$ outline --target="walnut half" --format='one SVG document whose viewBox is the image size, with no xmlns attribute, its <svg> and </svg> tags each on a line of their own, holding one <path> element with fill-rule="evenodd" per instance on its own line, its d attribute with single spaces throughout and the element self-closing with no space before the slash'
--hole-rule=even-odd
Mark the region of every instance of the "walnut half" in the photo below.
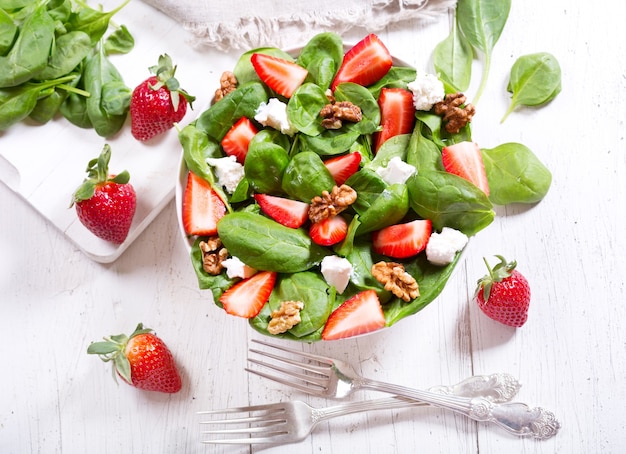
<svg viewBox="0 0 626 454">
<path fill-rule="evenodd" d="M 222 244 L 221 240 L 217 235 L 199 243 L 199 247 L 202 253 L 202 258 L 203 270 L 209 274 L 215 276 L 220 274 L 223 270 L 222 262 L 228 258 L 228 251 Z"/>
<path fill-rule="evenodd" d="M 382 261 L 373 265 L 371 270 L 373 277 L 377 279 L 380 283 L 384 285 L 385 290 L 392 292 L 396 296 L 407 302 L 411 301 L 419 296 L 419 287 L 416 281 L 405 269 L 403 265 L 395 262 L 388 262 Z"/>
<path fill-rule="evenodd" d="M 356 201 L 357 197 L 356 191 L 346 184 L 339 186 L 334 186 L 330 193 L 327 191 L 323 191 L 321 196 L 317 196 L 312 199 L 309 210 L 309 218 L 312 223 L 320 222 L 325 219 L 338 214 L 343 211 Z"/>
<path fill-rule="evenodd" d="M 342 127 L 343 121 L 346 121 L 356 123 L 362 120 L 362 112 L 360 107 L 348 101 L 335 102 L 331 99 L 331 103 L 326 105 L 321 110 L 319 115 L 323 117 L 322 126 L 327 129 L 338 129 Z"/>
<path fill-rule="evenodd" d="M 299 301 L 283 301 L 278 309 L 271 312 L 271 319 L 268 325 L 268 332 L 275 335 L 286 332 L 301 321 L 300 312 L 305 305 Z"/>
<path fill-rule="evenodd" d="M 216 102 L 220 100 L 228 94 L 233 91 L 237 88 L 238 81 L 233 73 L 229 71 L 225 71 L 220 78 L 220 88 L 217 89 L 215 93 L 214 100 Z"/>
<path fill-rule="evenodd" d="M 434 110 L 437 115 L 442 116 L 446 131 L 452 134 L 458 133 L 466 124 L 470 122 L 475 113 L 475 107 L 470 103 L 465 104 L 466 98 L 464 94 L 461 93 L 447 94 L 444 100 L 434 105 Z"/>
</svg>

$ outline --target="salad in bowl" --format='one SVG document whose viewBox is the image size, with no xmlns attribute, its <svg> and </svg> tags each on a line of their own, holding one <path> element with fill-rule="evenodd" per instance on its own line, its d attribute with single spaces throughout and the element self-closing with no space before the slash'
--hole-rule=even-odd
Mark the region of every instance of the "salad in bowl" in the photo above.
<svg viewBox="0 0 626 454">
<path fill-rule="evenodd" d="M 251 326 L 265 335 L 306 342 L 347 338 L 383 329 L 421 310 L 439 295 L 452 273 L 469 238 L 485 228 L 494 218 L 488 174 L 479 146 L 472 140 L 470 122 L 474 110 L 461 93 L 455 93 L 437 78 L 394 60 L 382 41 L 373 33 L 348 49 L 337 34 L 322 32 L 296 53 L 273 48 L 261 48 L 244 53 L 231 72 L 225 72 L 214 102 L 178 134 L 183 150 L 177 202 L 181 229 L 189 243 L 191 260 L 201 288 L 211 292 L 215 304 L 233 315 L 248 319 Z"/>
</svg>

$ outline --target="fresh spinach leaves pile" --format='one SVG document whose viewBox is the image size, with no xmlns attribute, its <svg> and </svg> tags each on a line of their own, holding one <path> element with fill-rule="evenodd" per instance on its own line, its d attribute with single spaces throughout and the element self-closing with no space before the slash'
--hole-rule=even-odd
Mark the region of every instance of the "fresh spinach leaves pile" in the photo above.
<svg viewBox="0 0 626 454">
<path fill-rule="evenodd" d="M 266 335 L 271 312 L 286 300 L 306 301 L 300 323 L 278 337 L 309 342 L 318 341 L 329 314 L 344 301 L 362 290 L 373 289 L 379 296 L 388 326 L 422 309 L 439 295 L 454 269 L 460 254 L 447 266 L 436 266 L 428 262 L 424 253 L 403 261 L 405 268 L 418 282 L 421 296 L 407 303 L 387 291 L 371 274 L 371 265 L 385 258 L 372 252 L 371 232 L 407 220 L 423 218 L 432 220 L 434 231 L 450 226 L 472 237 L 494 220 L 493 203 L 534 202 L 542 198 L 550 184 L 550 173 L 527 148 L 519 144 L 505 144 L 490 151 L 485 151 L 492 198 L 464 179 L 445 171 L 440 160 L 443 146 L 472 139 L 470 123 L 457 134 L 446 133 L 441 117 L 430 112 L 419 112 L 413 133 L 392 137 L 374 154 L 372 150 L 372 133 L 379 129 L 380 115 L 377 100 L 382 87 L 405 87 L 416 78 L 415 68 L 393 67 L 385 77 L 372 86 L 365 87 L 350 83 L 339 85 L 334 94 L 337 101 L 346 100 L 362 108 L 363 120 L 358 123 L 345 123 L 338 131 L 321 128 L 319 111 L 328 101 L 326 93 L 343 58 L 344 48 L 341 38 L 334 33 L 323 33 L 314 37 L 296 57 L 276 48 L 255 49 L 242 55 L 233 71 L 239 82 L 238 88 L 207 109 L 193 122 L 179 131 L 185 163 L 189 170 L 206 179 L 226 202 L 228 212 L 218 223 L 220 238 L 231 254 L 254 267 L 279 273 L 276 285 L 267 304 L 249 324 Z M 250 143 L 244 166 L 245 176 L 233 194 L 226 194 L 218 184 L 207 159 L 225 156 L 219 142 L 232 126 L 243 116 L 253 119 L 260 104 L 278 96 L 260 81 L 249 60 L 255 51 L 295 61 L 310 72 L 305 82 L 287 102 L 288 118 L 299 131 L 291 137 L 257 124 L 260 130 Z M 264 216 L 252 196 L 256 191 L 305 201 L 333 188 L 335 182 L 322 161 L 329 157 L 357 151 L 362 155 L 361 169 L 345 182 L 358 192 L 357 202 L 343 214 L 350 219 L 348 236 L 343 242 L 331 248 L 314 245 L 305 229 L 290 229 Z M 349 287 L 339 295 L 326 283 L 319 269 L 320 262 L 326 255 L 338 255 L 348 259 L 353 267 Z M 221 294 L 236 282 L 224 273 L 214 277 L 203 270 L 199 242 L 207 238 L 196 238 L 191 251 L 192 262 L 201 288 L 210 290 L 218 307 Z M 417 173 L 404 184 L 386 184 L 375 170 L 387 164 L 395 156 L 416 167 Z"/>
<path fill-rule="evenodd" d="M 126 0 L 114 10 L 105 12 L 91 8 L 81 0 L 0 0 L 0 132 L 29 117 L 39 123 L 46 123 L 59 113 L 74 124 L 83 128 L 93 128 L 101 137 L 109 137 L 119 131 L 126 119 L 132 90 L 124 84 L 121 74 L 108 58 L 111 53 L 128 53 L 134 46 L 134 39 L 125 26 L 116 27 L 114 31 L 107 36 L 112 17 L 131 0 Z"/>
</svg>

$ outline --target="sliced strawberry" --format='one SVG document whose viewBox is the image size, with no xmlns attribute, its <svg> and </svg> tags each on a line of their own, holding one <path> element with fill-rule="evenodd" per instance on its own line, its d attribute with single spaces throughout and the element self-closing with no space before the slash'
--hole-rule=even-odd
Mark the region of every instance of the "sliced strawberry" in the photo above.
<svg viewBox="0 0 626 454">
<path fill-rule="evenodd" d="M 259 313 L 269 298 L 275 284 L 277 273 L 268 271 L 260 271 L 254 275 L 237 283 L 222 294 L 219 299 L 222 304 L 225 311 L 229 314 L 246 318 L 253 318 Z"/>
<path fill-rule="evenodd" d="M 377 295 L 374 290 L 365 290 L 353 296 L 338 307 L 329 317 L 321 335 L 323 340 L 334 340 L 346 338 L 374 331 L 385 327 L 385 318 Z"/>
<path fill-rule="evenodd" d="M 384 142 L 394 136 L 412 132 L 415 122 L 415 109 L 413 101 L 413 93 L 407 90 L 400 88 L 382 88 L 380 94 L 378 101 L 381 113 L 381 122 L 382 130 L 376 133 L 374 137 L 375 145 L 376 152 Z"/>
<path fill-rule="evenodd" d="M 379 38 L 374 34 L 370 34 L 350 49 L 345 55 L 342 63 L 331 85 L 333 92 L 340 83 L 353 82 L 363 86 L 368 86 L 380 80 L 390 69 L 393 63 L 392 58 L 388 50 Z"/>
<path fill-rule="evenodd" d="M 215 235 L 217 232 L 217 222 L 226 214 L 226 208 L 224 203 L 207 181 L 206 181 L 192 172 L 188 172 L 187 184 L 183 196 L 182 219 L 185 232 L 191 235 Z"/>
<path fill-rule="evenodd" d="M 331 246 L 340 242 L 346 237 L 348 228 L 347 222 L 341 215 L 335 215 L 313 224 L 310 226 L 309 234 L 313 242 L 322 246 Z"/>
<path fill-rule="evenodd" d="M 224 151 L 228 156 L 235 156 L 237 160 L 240 164 L 244 164 L 245 158 L 247 154 L 249 144 L 253 137 L 257 134 L 258 130 L 250 120 L 246 117 L 241 117 L 230 129 L 222 139 L 221 144 Z"/>
<path fill-rule="evenodd" d="M 300 228 L 308 219 L 309 204 L 296 200 L 264 194 L 255 194 L 254 197 L 263 212 L 277 222 L 285 226 L 292 228 Z"/>
<path fill-rule="evenodd" d="M 294 62 L 268 55 L 259 53 L 254 53 L 251 58 L 251 62 L 257 74 L 262 81 L 275 92 L 287 98 L 291 97 L 297 88 L 301 86 L 308 74 L 308 71 Z"/>
<path fill-rule="evenodd" d="M 337 186 L 341 186 L 353 174 L 358 170 L 361 160 L 361 155 L 358 151 L 328 159 L 324 163 L 335 180 Z"/>
<path fill-rule="evenodd" d="M 396 224 L 382 229 L 373 233 L 372 238 L 374 252 L 393 258 L 407 258 L 415 255 L 424 250 L 430 237 L 432 229 L 432 224 L 430 220 L 417 220 L 402 224 Z"/>
<path fill-rule="evenodd" d="M 442 149 L 442 163 L 446 171 L 461 177 L 469 181 L 481 189 L 488 196 L 490 191 L 484 164 L 479 146 L 473 142 L 466 141 L 447 146 Z"/>
</svg>

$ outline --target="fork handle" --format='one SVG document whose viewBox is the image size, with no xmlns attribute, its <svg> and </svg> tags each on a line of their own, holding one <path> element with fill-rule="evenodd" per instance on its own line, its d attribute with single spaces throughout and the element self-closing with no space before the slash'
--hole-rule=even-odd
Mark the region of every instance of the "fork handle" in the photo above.
<svg viewBox="0 0 626 454">
<path fill-rule="evenodd" d="M 552 412 L 540 407 L 531 408 L 523 403 L 495 403 L 484 397 L 462 397 L 451 395 L 444 395 L 432 392 L 419 390 L 369 379 L 354 380 L 353 387 L 358 388 L 375 390 L 413 399 L 462 414 L 476 421 L 489 422 L 496 424 L 511 433 L 520 436 L 531 436 L 537 439 L 548 439 L 555 435 L 560 428 L 560 424 Z"/>
</svg>

